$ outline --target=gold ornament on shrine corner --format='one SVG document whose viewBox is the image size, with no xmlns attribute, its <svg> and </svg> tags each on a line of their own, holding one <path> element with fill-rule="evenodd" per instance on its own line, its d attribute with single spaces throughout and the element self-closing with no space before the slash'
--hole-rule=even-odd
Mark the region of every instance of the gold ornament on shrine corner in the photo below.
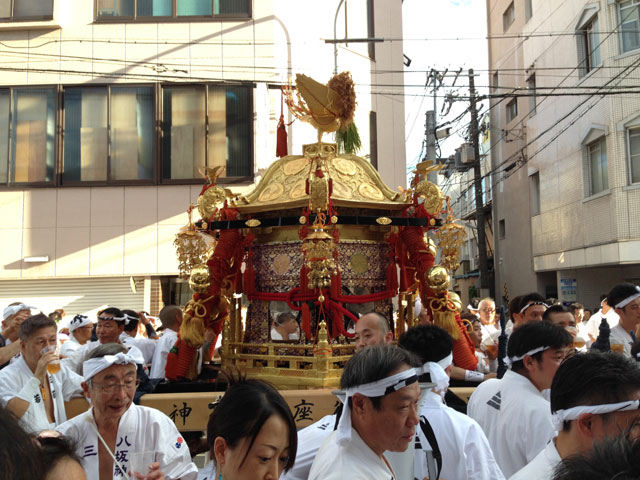
<svg viewBox="0 0 640 480">
<path fill-rule="evenodd" d="M 450 278 L 448 273 L 446 269 L 439 265 L 435 265 L 428 270 L 426 276 L 427 284 L 431 290 L 438 292 L 442 291 L 446 291 L 449 287 L 450 283 Z"/>
<path fill-rule="evenodd" d="M 376 222 L 380 225 L 386 226 L 392 223 L 392 221 L 390 218 L 386 217 L 378 217 L 376 220 Z"/>
<path fill-rule="evenodd" d="M 261 221 L 257 219 L 250 219 L 246 221 L 245 224 L 248 227 L 257 227 L 261 225 Z"/>
<path fill-rule="evenodd" d="M 194 206 L 192 204 L 188 210 L 189 221 L 187 226 L 181 228 L 174 241 L 179 264 L 178 267 L 180 278 L 188 278 L 193 268 L 197 265 L 205 263 L 216 243 L 214 238 L 200 230 L 196 229 L 191 217 Z"/>
<path fill-rule="evenodd" d="M 460 247 L 464 244 L 466 237 L 466 233 L 464 227 L 456 223 L 453 217 L 449 203 L 449 199 L 447 197 L 447 209 L 448 213 L 445 220 L 444 224 L 436 231 L 435 236 L 442 255 L 440 264 L 450 271 L 456 271 L 460 265 Z"/>
<path fill-rule="evenodd" d="M 331 284 L 331 277 L 337 274 L 337 266 L 333 256 L 336 249 L 336 245 L 331 236 L 324 231 L 324 225 L 322 222 L 323 215 L 318 214 L 313 225 L 313 230 L 303 241 L 302 249 L 305 254 L 306 264 L 308 270 L 308 287 L 312 289 L 317 288 L 328 288 Z"/>
<path fill-rule="evenodd" d="M 452 291 L 448 291 L 447 294 L 450 303 L 450 307 L 454 308 L 456 312 L 461 312 L 462 310 L 462 302 L 459 296 L 456 292 Z"/>
</svg>

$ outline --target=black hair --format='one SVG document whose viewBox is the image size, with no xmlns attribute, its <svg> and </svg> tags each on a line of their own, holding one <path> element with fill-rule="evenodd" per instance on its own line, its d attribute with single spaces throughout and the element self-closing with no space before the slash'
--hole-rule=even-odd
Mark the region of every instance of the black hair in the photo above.
<svg viewBox="0 0 640 480">
<path fill-rule="evenodd" d="M 138 313 L 132 310 L 126 309 L 127 310 L 122 310 L 122 314 L 131 317 L 128 319 L 128 323 L 125 323 L 124 331 L 129 332 L 135 331 L 137 329 L 139 322 L 139 318 Z"/>
<path fill-rule="evenodd" d="M 559 367 L 552 381 L 550 399 L 552 412 L 577 406 L 616 403 L 628 400 L 640 389 L 640 370 L 633 361 L 618 353 L 608 353 L 591 352 L 576 354 L 566 359 Z M 571 423 L 565 422 L 564 429 L 568 429 Z"/>
<path fill-rule="evenodd" d="M 441 328 L 434 325 L 418 325 L 408 330 L 402 334 L 398 340 L 398 346 L 417 356 L 423 364 L 427 362 L 436 362 L 444 358 L 452 352 L 453 346 L 453 341 L 448 332 Z M 430 381 L 430 377 L 428 373 L 424 375 L 425 379 Z"/>
<path fill-rule="evenodd" d="M 565 329 L 549 323 L 543 322 L 529 322 L 513 330 L 509 338 L 507 352 L 509 357 L 516 357 L 524 355 L 528 352 L 539 347 L 562 348 L 573 344 L 572 336 Z M 518 360 L 512 364 L 511 369 L 516 371 L 524 369 L 524 365 L 523 360 Z M 537 361 L 540 361 L 541 357 L 544 352 L 539 352 L 531 356 Z"/>
<path fill-rule="evenodd" d="M 509 301 L 508 307 L 508 311 L 509 319 L 510 317 L 513 321 L 513 315 L 519 313 L 520 309 L 519 307 L 521 302 L 522 296 L 516 296 Z"/>
<path fill-rule="evenodd" d="M 631 440 L 626 434 L 615 437 L 607 437 L 602 441 L 594 443 L 593 449 L 582 454 L 573 455 L 566 458 L 555 468 L 553 480 L 637 480 L 640 476 L 640 439 Z"/>
<path fill-rule="evenodd" d="M 275 325 L 279 326 L 285 323 L 290 319 L 295 321 L 297 319 L 296 318 L 294 314 L 290 312 L 280 312 L 276 317 L 274 323 Z"/>
<path fill-rule="evenodd" d="M 34 437 L 23 430 L 20 425 L 18 420 L 10 411 L 0 407 L 0 480 L 39 480 L 44 479 L 44 467 L 41 455 Z"/>
<path fill-rule="evenodd" d="M 615 305 L 638 292 L 636 285 L 629 283 L 620 283 L 622 284 L 615 285 L 608 294 L 606 298 L 607 303 L 611 308 L 615 308 Z M 626 306 L 622 309 L 626 308 Z"/>
<path fill-rule="evenodd" d="M 28 317 L 21 323 L 18 329 L 18 337 L 23 341 L 28 340 L 30 336 L 40 329 L 47 327 L 53 327 L 57 332 L 57 326 L 54 320 L 42 313 Z"/>
<path fill-rule="evenodd" d="M 573 303 L 569 306 L 569 310 L 573 315 L 578 310 L 584 310 L 584 306 L 581 304 L 577 302 Z"/>
<path fill-rule="evenodd" d="M 536 292 L 532 292 L 527 294 L 520 297 L 520 300 L 517 306 L 517 310 L 512 313 L 520 313 L 523 307 L 530 303 L 535 302 L 541 302 L 546 304 L 546 300 L 543 296 Z"/>
<path fill-rule="evenodd" d="M 402 348 L 396 347 L 392 345 L 379 345 L 365 348 L 354 354 L 345 365 L 340 382 L 340 389 L 345 390 L 350 388 L 384 379 L 403 366 L 415 367 L 422 365 L 416 356 Z M 376 410 L 380 410 L 382 397 L 369 397 L 373 406 Z"/>
<path fill-rule="evenodd" d="M 37 438 L 41 448 L 41 455 L 46 470 L 45 475 L 53 470 L 58 462 L 66 458 L 74 461 L 82 466 L 82 460 L 77 453 L 75 442 L 69 437 L 59 435 L 61 436 L 45 436 Z"/>
<path fill-rule="evenodd" d="M 297 451 L 297 432 L 295 423 L 289 407 L 277 390 L 267 383 L 256 379 L 245 379 L 227 372 L 222 372 L 229 378 L 229 386 L 226 392 L 210 416 L 207 428 L 207 439 L 212 455 L 216 437 L 222 437 L 230 448 L 234 448 L 245 438 L 251 438 L 241 465 L 245 460 L 265 422 L 273 415 L 278 415 L 287 424 L 289 444 L 288 455 L 284 470 L 288 471 L 293 467 Z"/>
<path fill-rule="evenodd" d="M 86 360 L 90 359 L 103 357 L 107 355 L 115 355 L 118 353 L 125 353 L 129 350 L 121 344 L 117 343 L 106 343 L 98 346 L 92 350 L 90 352 Z"/>
<path fill-rule="evenodd" d="M 99 312 L 98 316 L 100 316 L 105 313 L 108 314 L 112 315 L 117 318 L 123 318 L 124 314 L 121 310 L 115 307 L 109 307 Z M 116 321 L 120 324 L 124 322 L 124 320 L 114 320 Z"/>
<path fill-rule="evenodd" d="M 550 323 L 552 323 L 551 316 L 552 314 L 559 313 L 570 313 L 568 309 L 562 305 L 560 304 L 555 304 L 550 306 L 550 307 L 546 309 L 542 316 L 542 321 Z"/>
</svg>

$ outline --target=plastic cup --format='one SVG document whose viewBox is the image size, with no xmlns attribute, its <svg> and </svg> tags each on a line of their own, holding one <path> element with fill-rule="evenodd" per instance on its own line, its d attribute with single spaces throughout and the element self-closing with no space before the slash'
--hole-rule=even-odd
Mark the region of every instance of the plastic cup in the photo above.
<svg viewBox="0 0 640 480">
<path fill-rule="evenodd" d="M 129 469 L 131 478 L 134 479 L 136 478 L 134 474 L 135 473 L 142 475 L 147 475 L 149 471 L 150 465 L 156 461 L 156 451 L 145 451 L 141 452 L 132 452 L 130 455 L 130 467 Z"/>
<path fill-rule="evenodd" d="M 61 367 L 59 357 L 49 363 L 47 366 L 47 370 L 49 374 L 56 374 L 60 371 Z M 48 345 L 41 350 L 41 354 L 45 354 L 51 352 L 56 353 L 54 354 L 59 355 L 58 346 L 56 345 Z"/>
<path fill-rule="evenodd" d="M 624 353 L 624 345 L 622 344 L 611 344 L 610 347 L 611 347 L 611 351 L 619 353 Z"/>
<path fill-rule="evenodd" d="M 498 345 L 492 344 L 486 344 L 485 347 L 490 356 L 494 357 L 497 356 L 498 352 Z"/>
</svg>

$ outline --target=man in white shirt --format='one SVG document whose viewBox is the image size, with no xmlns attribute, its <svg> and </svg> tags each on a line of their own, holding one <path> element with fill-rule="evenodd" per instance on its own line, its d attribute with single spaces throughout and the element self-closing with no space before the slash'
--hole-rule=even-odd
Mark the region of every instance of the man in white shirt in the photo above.
<svg viewBox="0 0 640 480">
<path fill-rule="evenodd" d="M 452 355 L 453 341 L 446 331 L 434 325 L 420 325 L 405 332 L 398 340 L 398 345 L 419 357 L 426 372 L 420 378 L 420 382 L 433 382 L 437 385 L 428 391 L 421 403 L 419 413 L 430 425 L 435 435 L 442 458 L 442 468 L 439 476 L 445 479 L 470 480 L 496 480 L 505 479 L 495 459 L 488 441 L 481 427 L 471 418 L 445 405 L 443 398 L 449 382 L 449 377 L 452 366 Z M 422 479 L 428 475 L 425 451 L 416 446 L 413 477 Z"/>
<path fill-rule="evenodd" d="M 507 478 L 530 462 L 544 448 L 553 435 L 554 430 L 551 418 L 550 404 L 541 391 L 550 388 L 554 374 L 563 360 L 568 346 L 572 345 L 572 337 L 567 331 L 559 327 L 543 322 L 534 321 L 522 325 L 514 329 L 509 339 L 508 348 L 508 358 L 511 368 L 501 380 L 489 380 L 476 388 L 469 401 L 468 410 L 469 416 L 478 422 L 486 434 L 498 464 Z"/>
<path fill-rule="evenodd" d="M 595 442 L 599 442 L 608 437 L 618 437 L 640 420 L 640 370 L 635 363 L 617 354 L 611 353 L 585 353 L 575 355 L 564 361 L 555 374 L 551 388 L 551 406 L 554 424 L 558 434 L 531 462 L 512 476 L 509 480 L 551 480 L 555 468 L 563 459 L 576 454 L 582 454 L 592 451 Z"/>
<path fill-rule="evenodd" d="M 298 446 L 294 466 L 282 476 L 283 480 L 304 480 L 308 478 L 310 469 L 320 447 L 324 441 L 334 430 L 336 426 L 336 414 L 323 417 L 318 421 L 298 431 Z M 384 316 L 376 312 L 370 312 L 360 317 L 355 326 L 355 347 L 357 352 L 367 347 L 388 344 L 393 340 L 393 335 L 389 328 L 389 323 Z"/>
<path fill-rule="evenodd" d="M 82 378 L 64 366 L 60 366 L 56 373 L 48 373 L 48 365 L 59 362 L 59 356 L 54 352 L 42 353 L 43 348 L 57 345 L 57 328 L 54 321 L 42 313 L 28 318 L 21 323 L 19 330 L 21 356 L 0 372 L 0 402 L 19 419 L 24 429 L 36 433 L 46 429 L 51 429 L 67 420 L 64 402 L 75 396 L 81 396 L 81 386 Z"/>
<path fill-rule="evenodd" d="M 636 328 L 640 322 L 640 287 L 630 283 L 623 283 L 613 287 L 609 293 L 606 300 L 608 304 L 614 307 L 615 312 L 619 317 L 619 323 L 611 328 L 609 341 L 612 346 L 616 344 L 623 344 L 623 352 L 627 357 L 631 358 L 631 347 L 634 345 Z"/>
<path fill-rule="evenodd" d="M 90 341 L 92 331 L 94 323 L 88 316 L 79 314 L 70 321 L 69 326 L 70 335 L 68 340 L 63 344 L 60 350 L 60 355 L 64 357 L 69 357 L 83 345 Z"/>
<path fill-rule="evenodd" d="M 146 321 L 145 328 L 147 324 L 155 335 L 155 331 L 148 320 L 143 314 L 139 314 L 132 310 L 121 310 L 125 318 L 125 324 L 123 333 L 121 333 L 120 338 L 121 342 L 127 346 L 135 346 L 142 352 L 144 359 L 144 365 L 147 365 L 151 363 L 153 358 L 157 342 L 158 341 L 138 335 L 138 328 L 141 317 L 145 318 Z M 158 338 L 156 334 L 154 338 Z"/>
<path fill-rule="evenodd" d="M 614 311 L 613 306 L 608 303 L 606 294 L 601 297 L 601 309 L 590 317 L 586 326 L 586 330 L 589 337 L 587 340 L 591 343 L 595 341 L 599 334 L 599 328 L 603 318 L 605 318 L 610 328 L 614 327 L 618 324 L 619 318 L 618 314 Z"/>
<path fill-rule="evenodd" d="M 28 306 L 20 302 L 15 302 L 4 308 L 2 320 L 2 331 L 0 334 L 0 369 L 6 366 L 12 358 L 20 353 L 20 344 L 18 341 L 18 329 L 23 320 L 31 316 L 31 310 L 35 308 Z"/>
<path fill-rule="evenodd" d="M 131 472 L 131 457 L 134 452 L 155 452 L 155 458 L 149 459 L 151 463 L 138 472 L 146 478 L 152 474 L 154 478 L 193 480 L 197 479 L 197 467 L 192 463 L 188 447 L 172 420 L 158 410 L 132 404 L 137 382 L 135 365 L 143 362 L 142 353 L 134 346 L 127 352 L 125 346 L 116 344 L 104 344 L 95 349 L 83 365 L 83 389 L 87 397 L 91 399 L 92 409 L 60 425 L 57 430 L 76 441 L 76 452 L 83 461 L 83 467 L 89 479 L 128 479 Z"/>
<path fill-rule="evenodd" d="M 165 371 L 167 359 L 169 352 L 176 342 L 182 321 L 182 309 L 175 305 L 167 305 L 160 311 L 159 315 L 163 328 L 163 333 L 157 343 L 153 359 L 151 363 L 150 378 L 165 378 Z"/>
<path fill-rule="evenodd" d="M 308 480 L 342 480 L 397 479 L 384 454 L 385 451 L 405 451 L 414 438 L 419 421 L 417 412 L 420 393 L 416 372 L 413 367 L 416 361 L 414 357 L 404 350 L 390 345 L 368 347 L 355 354 L 346 364 L 341 378 L 340 387 L 345 393 L 344 408 L 337 429 L 325 441 L 314 460 Z"/>
</svg>

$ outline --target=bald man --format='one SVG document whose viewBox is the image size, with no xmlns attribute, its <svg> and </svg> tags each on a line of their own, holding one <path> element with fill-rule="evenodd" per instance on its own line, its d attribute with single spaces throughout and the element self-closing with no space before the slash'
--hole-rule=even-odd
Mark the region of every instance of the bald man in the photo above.
<svg viewBox="0 0 640 480">
<path fill-rule="evenodd" d="M 325 416 L 317 422 L 298 431 L 298 447 L 294 467 L 281 476 L 281 480 L 304 480 L 308 478 L 312 463 L 323 441 L 333 432 L 336 425 L 336 414 Z M 389 326 L 389 322 L 386 317 L 376 312 L 369 312 L 359 318 L 356 323 L 354 339 L 356 351 L 362 350 L 366 347 L 388 344 L 393 341 L 393 334 Z"/>
</svg>

